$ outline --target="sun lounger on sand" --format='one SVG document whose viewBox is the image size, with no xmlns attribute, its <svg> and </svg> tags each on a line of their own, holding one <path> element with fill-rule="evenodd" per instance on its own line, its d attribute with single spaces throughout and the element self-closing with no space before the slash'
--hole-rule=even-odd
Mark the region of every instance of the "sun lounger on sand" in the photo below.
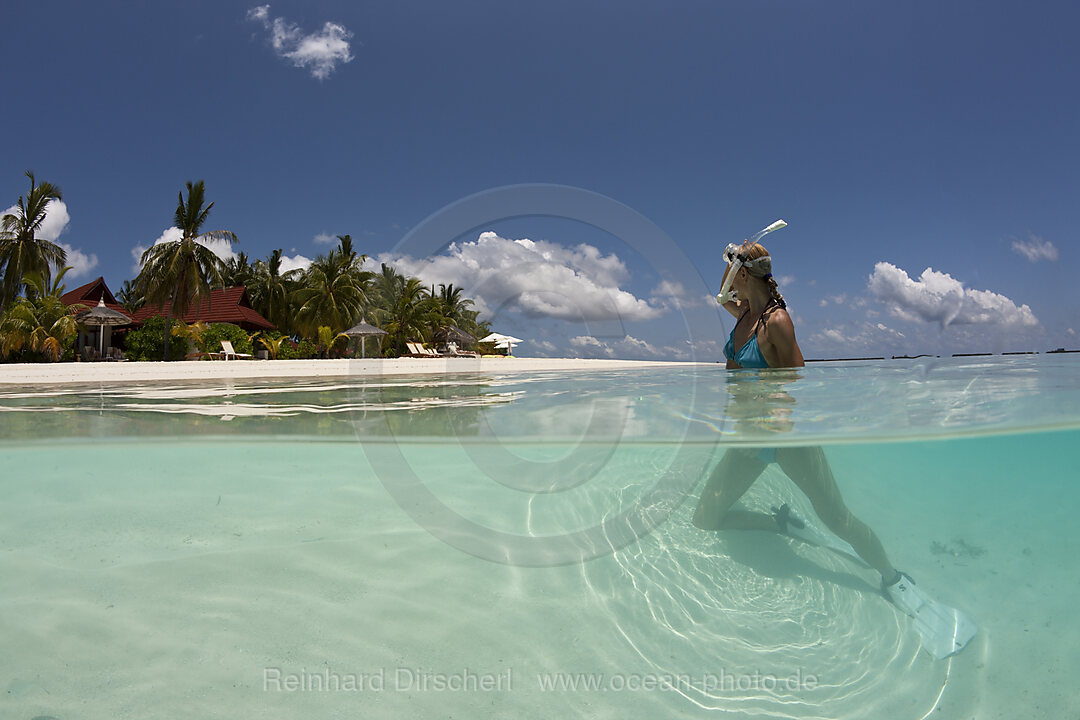
<svg viewBox="0 0 1080 720">
<path fill-rule="evenodd" d="M 223 340 L 221 342 L 223 359 L 227 360 L 231 357 L 234 359 L 252 359 L 252 354 L 237 353 L 231 343 L 231 341 Z"/>
<path fill-rule="evenodd" d="M 434 350 L 430 350 L 423 347 L 422 343 L 414 342 L 406 342 L 406 345 L 409 352 L 403 355 L 406 357 L 416 357 L 435 358 L 442 357 L 439 353 Z"/>
</svg>

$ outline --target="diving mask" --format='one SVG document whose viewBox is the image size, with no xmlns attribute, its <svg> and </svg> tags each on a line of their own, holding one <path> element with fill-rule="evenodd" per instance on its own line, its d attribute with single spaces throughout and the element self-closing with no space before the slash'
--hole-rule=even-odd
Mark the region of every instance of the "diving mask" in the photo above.
<svg viewBox="0 0 1080 720">
<path fill-rule="evenodd" d="M 756 259 L 748 259 L 745 254 L 753 244 L 766 234 L 784 227 L 788 224 L 782 220 L 778 220 L 762 230 L 756 233 L 739 246 L 731 242 L 725 249 L 722 257 L 729 266 L 720 292 L 716 297 L 718 302 L 722 304 L 731 301 L 738 301 L 737 297 L 731 286 L 734 276 L 740 268 L 757 269 L 765 265 L 765 274 L 771 273 L 771 257 L 767 255 Z"/>
</svg>

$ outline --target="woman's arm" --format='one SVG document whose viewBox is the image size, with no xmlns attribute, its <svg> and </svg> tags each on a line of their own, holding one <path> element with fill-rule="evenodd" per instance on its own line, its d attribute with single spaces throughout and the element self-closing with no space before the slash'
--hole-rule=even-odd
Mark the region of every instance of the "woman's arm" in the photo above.
<svg viewBox="0 0 1080 720">
<path fill-rule="evenodd" d="M 730 301 L 722 304 L 722 307 L 726 310 L 733 316 L 737 318 L 741 317 L 746 308 L 745 302 L 740 300 L 738 301 Z"/>
</svg>

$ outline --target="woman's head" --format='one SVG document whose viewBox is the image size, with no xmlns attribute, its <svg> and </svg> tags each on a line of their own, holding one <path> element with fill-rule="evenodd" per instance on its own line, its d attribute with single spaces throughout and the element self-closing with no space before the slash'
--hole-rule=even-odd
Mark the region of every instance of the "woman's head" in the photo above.
<svg viewBox="0 0 1080 720">
<path fill-rule="evenodd" d="M 740 254 L 745 260 L 732 281 L 732 285 L 740 295 L 744 294 L 748 285 L 759 282 L 764 283 L 768 288 L 773 299 L 782 307 L 787 306 L 778 290 L 778 286 L 772 275 L 771 256 L 765 247 L 759 243 L 753 243 L 740 249 Z M 730 264 L 725 272 L 725 277 L 731 269 Z"/>
</svg>

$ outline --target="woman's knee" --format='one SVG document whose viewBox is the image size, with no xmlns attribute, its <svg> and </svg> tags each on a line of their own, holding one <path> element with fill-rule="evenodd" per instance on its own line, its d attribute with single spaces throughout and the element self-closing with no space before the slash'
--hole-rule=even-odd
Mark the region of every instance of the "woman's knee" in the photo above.
<svg viewBox="0 0 1080 720">
<path fill-rule="evenodd" d="M 815 508 L 815 512 L 830 531 L 844 538 L 859 526 L 859 522 L 845 506 L 841 505 L 839 507 L 833 506 L 826 508 Z"/>
</svg>

